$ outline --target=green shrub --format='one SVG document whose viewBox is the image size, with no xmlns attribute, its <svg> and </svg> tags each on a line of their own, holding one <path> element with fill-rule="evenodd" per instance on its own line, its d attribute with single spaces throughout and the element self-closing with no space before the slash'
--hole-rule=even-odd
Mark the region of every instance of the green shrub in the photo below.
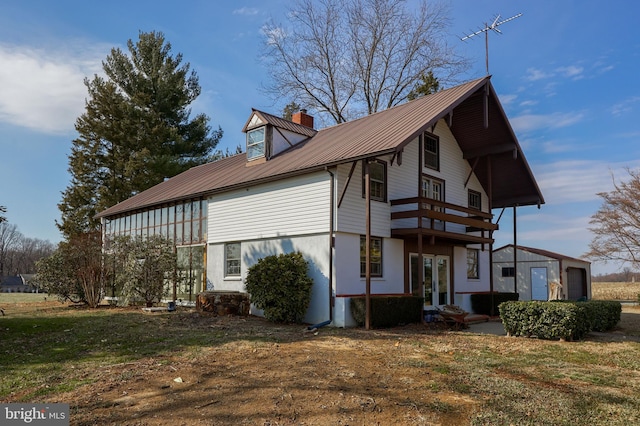
<svg viewBox="0 0 640 426">
<path fill-rule="evenodd" d="M 470 298 L 471 301 L 472 311 L 477 314 L 488 315 L 494 315 L 498 313 L 498 307 L 502 302 L 509 301 L 517 301 L 519 298 L 519 294 L 511 292 L 509 293 L 494 292 L 492 293 L 482 293 L 472 294 Z M 493 299 L 493 312 L 492 309 L 492 297 Z"/>
<path fill-rule="evenodd" d="M 620 303 L 615 301 L 593 301 L 577 302 L 577 306 L 583 306 L 587 309 L 587 314 L 592 331 L 604 332 L 612 329 L 617 325 L 621 318 L 622 307 Z"/>
<path fill-rule="evenodd" d="M 372 327 L 391 327 L 404 324 L 421 322 L 422 313 L 424 301 L 423 297 L 409 296 L 371 296 L 371 317 L 370 319 Z M 366 301 L 365 297 L 353 297 L 350 302 L 351 312 L 354 319 L 359 325 L 365 324 L 366 310 Z"/>
<path fill-rule="evenodd" d="M 591 331 L 604 331 L 612 329 L 620 319 L 621 306 L 619 302 L 590 301 L 586 302 L 570 302 L 558 303 L 559 301 L 544 302 L 536 301 L 521 302 L 509 301 L 502 303 L 499 307 L 500 314 L 505 330 L 509 335 L 518 336 L 537 337 L 543 339 L 557 339 L 576 340 L 582 338 Z"/>
<path fill-rule="evenodd" d="M 249 268 L 246 280 L 246 288 L 251 296 L 251 302 L 259 309 L 263 309 L 265 318 L 275 322 L 301 323 L 310 303 L 313 281 L 308 275 L 308 263 L 298 251 L 294 253 L 275 255 L 259 259 L 257 263 Z"/>
</svg>

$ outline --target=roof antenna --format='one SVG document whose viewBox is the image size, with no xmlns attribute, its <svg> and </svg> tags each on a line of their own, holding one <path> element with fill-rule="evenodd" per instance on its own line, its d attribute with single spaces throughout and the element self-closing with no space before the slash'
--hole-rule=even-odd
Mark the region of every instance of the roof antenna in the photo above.
<svg viewBox="0 0 640 426">
<path fill-rule="evenodd" d="M 487 76 L 489 73 L 489 58 L 488 35 L 489 31 L 492 30 L 499 34 L 503 34 L 497 27 L 505 23 L 520 17 L 522 16 L 522 13 L 518 13 L 518 14 L 507 19 L 499 21 L 501 15 L 498 14 L 491 25 L 485 23 L 485 27 L 475 32 L 465 36 L 460 39 L 464 41 L 482 33 L 485 33 L 486 66 Z"/>
</svg>

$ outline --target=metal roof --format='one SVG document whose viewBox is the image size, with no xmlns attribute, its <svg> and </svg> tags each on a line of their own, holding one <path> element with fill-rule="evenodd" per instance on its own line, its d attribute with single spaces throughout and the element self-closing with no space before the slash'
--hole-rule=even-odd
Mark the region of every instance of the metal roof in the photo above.
<svg viewBox="0 0 640 426">
<path fill-rule="evenodd" d="M 312 137 L 316 135 L 318 131 L 312 128 L 273 115 L 256 109 L 252 109 L 253 113 L 260 117 L 263 122 L 258 125 L 250 126 L 251 120 L 251 115 L 242 130 L 243 133 L 252 128 L 259 127 L 267 123 L 279 128 L 310 137 Z"/>
<path fill-rule="evenodd" d="M 586 263 L 590 264 L 592 262 L 585 260 L 546 250 L 518 245 L 517 247 L 519 250 L 531 253 L 558 260 L 567 260 L 579 262 Z M 513 249 L 514 245 L 513 244 L 509 244 L 494 250 L 494 252 L 502 251 L 508 249 Z"/>
<path fill-rule="evenodd" d="M 487 192 L 490 182 L 494 208 L 516 205 L 533 205 L 545 202 L 490 82 L 490 77 L 486 76 L 355 120 L 319 130 L 311 137 L 262 163 L 248 164 L 244 153 L 195 167 L 132 197 L 98 214 L 97 217 L 104 217 L 183 199 L 208 195 L 323 169 L 332 166 L 357 160 L 401 151 L 403 147 L 444 117 L 450 117 L 452 124 L 451 129 L 469 163 L 475 166 L 474 171 Z M 298 125 L 260 111 L 252 110 L 274 125 L 281 122 Z M 488 128 L 484 127 L 485 99 L 488 99 Z M 474 160 L 486 156 L 491 157 L 491 162 Z"/>
</svg>

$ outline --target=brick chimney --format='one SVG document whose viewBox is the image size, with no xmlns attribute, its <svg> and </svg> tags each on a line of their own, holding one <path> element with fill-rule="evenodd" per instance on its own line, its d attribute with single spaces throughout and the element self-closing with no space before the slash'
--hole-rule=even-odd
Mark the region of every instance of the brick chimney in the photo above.
<svg viewBox="0 0 640 426">
<path fill-rule="evenodd" d="M 293 114 L 292 117 L 292 122 L 311 128 L 314 128 L 314 120 L 313 116 L 308 115 L 306 109 L 302 109 L 298 112 Z"/>
</svg>

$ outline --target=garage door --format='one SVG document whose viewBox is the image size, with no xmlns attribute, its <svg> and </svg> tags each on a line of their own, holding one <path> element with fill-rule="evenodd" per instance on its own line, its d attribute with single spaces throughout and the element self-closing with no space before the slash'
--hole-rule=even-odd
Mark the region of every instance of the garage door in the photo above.
<svg viewBox="0 0 640 426">
<path fill-rule="evenodd" d="M 583 268 L 571 268 L 571 267 L 567 269 L 567 298 L 570 300 L 577 300 L 584 297 L 585 299 L 587 296 L 587 289 L 586 270 Z"/>
</svg>

